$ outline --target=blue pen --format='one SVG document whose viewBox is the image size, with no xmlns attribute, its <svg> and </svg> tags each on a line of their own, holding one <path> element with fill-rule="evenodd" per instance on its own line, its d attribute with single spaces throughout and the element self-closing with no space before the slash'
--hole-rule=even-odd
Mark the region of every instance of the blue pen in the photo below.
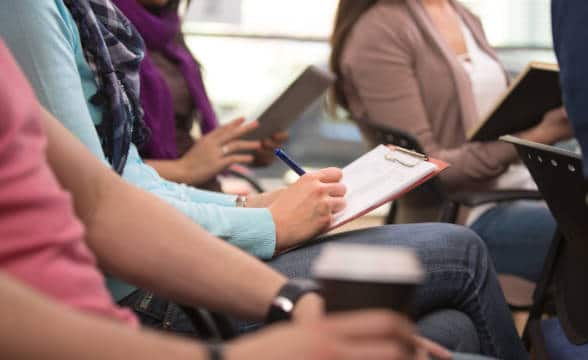
<svg viewBox="0 0 588 360">
<path fill-rule="evenodd" d="M 276 148 L 273 153 L 289 167 L 300 176 L 304 175 L 306 172 L 293 160 L 280 148 Z"/>
</svg>

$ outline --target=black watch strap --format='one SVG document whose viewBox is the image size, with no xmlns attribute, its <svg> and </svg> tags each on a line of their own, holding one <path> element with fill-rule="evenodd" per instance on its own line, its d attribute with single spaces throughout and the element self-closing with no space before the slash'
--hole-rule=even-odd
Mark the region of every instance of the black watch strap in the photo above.
<svg viewBox="0 0 588 360">
<path fill-rule="evenodd" d="M 207 343 L 208 356 L 209 360 L 222 360 L 224 359 L 223 352 L 223 346 L 224 345 L 220 344 L 209 343 L 208 345 Z"/>
<path fill-rule="evenodd" d="M 299 279 L 294 279 L 289 281 L 281 288 L 276 296 L 273 300 L 265 322 L 269 324 L 281 321 L 290 320 L 292 316 L 292 312 L 296 304 L 301 297 L 312 292 L 318 293 L 320 289 L 317 283 L 311 280 Z"/>
</svg>

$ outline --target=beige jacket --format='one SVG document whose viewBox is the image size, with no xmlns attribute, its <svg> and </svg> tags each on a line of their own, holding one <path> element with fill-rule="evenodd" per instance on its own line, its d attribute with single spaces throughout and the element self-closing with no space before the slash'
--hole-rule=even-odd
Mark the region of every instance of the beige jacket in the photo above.
<svg viewBox="0 0 588 360">
<path fill-rule="evenodd" d="M 419 0 L 381 0 L 360 18 L 348 39 L 341 61 L 345 90 L 351 114 L 358 122 L 384 124 L 405 130 L 416 136 L 428 155 L 447 161 L 452 165 L 442 176 L 443 183 L 450 189 L 487 189 L 492 187 L 494 179 L 507 170 L 509 164 L 518 158 L 513 146 L 501 142 L 471 143 L 466 141 L 465 132 L 479 121 L 469 77 L 455 55 L 438 33 Z M 480 47 L 496 59 L 496 54 L 487 42 L 479 19 L 457 2 L 450 0 L 461 18 L 471 31 Z"/>
</svg>

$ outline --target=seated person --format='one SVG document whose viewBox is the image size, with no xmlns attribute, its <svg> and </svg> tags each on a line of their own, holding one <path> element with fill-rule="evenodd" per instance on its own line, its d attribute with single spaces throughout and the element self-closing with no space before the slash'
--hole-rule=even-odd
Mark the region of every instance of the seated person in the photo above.
<svg viewBox="0 0 588 360">
<path fill-rule="evenodd" d="M 333 316 L 323 316 L 321 298 L 313 293 L 302 293 L 291 314 L 296 320 L 294 324 L 282 325 L 236 341 L 225 348 L 156 335 L 138 329 L 137 319 L 133 314 L 114 305 L 104 285 L 97 263 L 104 269 L 130 281 L 140 283 L 186 304 L 201 305 L 251 318 L 263 318 L 279 288 L 286 283 L 285 277 L 223 242 L 217 240 L 155 197 L 137 189 L 122 180 L 94 157 L 47 112 L 39 106 L 14 61 L 0 40 L 0 116 L 3 120 L 0 124 L 0 315 L 0 357 L 5 358 L 32 359 L 128 358 L 129 354 L 146 358 L 177 359 L 329 359 L 411 359 L 428 352 L 442 359 L 449 359 L 451 355 L 434 344 L 415 337 L 411 325 L 405 318 L 388 311 L 366 311 Z M 27 284 L 28 289 L 17 285 L 15 279 Z M 161 222 L 141 221 L 155 217 Z M 72 191 L 73 199 L 63 190 Z"/>
<path fill-rule="evenodd" d="M 271 138 L 260 141 L 244 141 L 238 140 L 242 133 L 253 129 L 254 123 L 238 127 L 227 125 L 218 128 L 217 118 L 206 92 L 202 77 L 201 66 L 193 57 L 186 45 L 181 30 L 181 21 L 178 15 L 179 0 L 114 0 L 113 2 L 130 20 L 143 38 L 146 45 L 145 56 L 141 64 L 140 74 L 141 90 L 140 97 L 145 123 L 151 131 L 151 137 L 142 148 L 140 153 L 146 163 L 153 167 L 162 177 L 168 180 L 195 185 L 202 188 L 205 183 L 210 190 L 216 175 L 233 163 L 253 163 L 257 165 L 268 165 L 274 159 L 273 149 L 280 146 L 287 138 L 287 133 L 277 133 Z M 196 117 L 199 121 L 202 136 L 196 144 L 190 133 Z M 242 150 L 256 150 L 252 155 L 238 152 Z M 228 133 L 223 137 L 214 136 L 220 132 Z M 240 125 L 244 119 L 240 119 L 235 122 Z"/>
<path fill-rule="evenodd" d="M 137 189 L 123 181 L 94 157 L 54 119 L 36 103 L 32 92 L 8 51 L 0 41 L 0 139 L 0 290 L 1 297 L 0 358 L 80 359 L 85 358 L 121 359 L 136 356 L 153 359 L 219 359 L 225 353 L 227 359 L 319 359 L 327 352 L 335 351 L 335 357 L 388 359 L 393 354 L 412 359 L 417 344 L 430 345 L 415 338 L 411 324 L 402 317 L 386 311 L 367 312 L 331 317 L 321 317 L 321 299 L 314 293 L 303 294 L 293 312 L 297 324 L 278 327 L 234 342 L 223 351 L 222 347 L 207 347 L 202 343 L 183 341 L 139 331 L 137 318 L 130 312 L 114 305 L 96 264 L 107 271 L 165 294 L 186 304 L 201 305 L 250 318 L 263 318 L 279 288 L 286 283 L 285 277 L 240 251 L 216 239 L 153 196 Z M 42 297 L 15 285 L 5 274 L 42 293 Z M 443 349 L 436 348 L 445 359 L 449 356 Z M 156 217 L 160 222 L 143 221 Z M 63 189 L 71 191 L 73 199 Z"/>
<path fill-rule="evenodd" d="M 114 20 L 120 15 L 109 1 L 20 0 L 1 3 L 0 8 L 0 35 L 4 37 L 32 83 L 41 102 L 98 157 L 104 161 L 103 147 L 114 169 L 123 169 L 125 179 L 155 194 L 179 209 L 210 232 L 258 257 L 270 260 L 269 264 L 290 277 L 309 277 L 309 266 L 326 241 L 337 241 L 410 246 L 415 249 L 422 258 L 428 274 L 427 281 L 418 296 L 417 317 L 441 308 L 457 309 L 468 315 L 474 323 L 484 354 L 515 358 L 523 352 L 507 308 L 480 240 L 470 232 L 455 226 L 435 224 L 383 227 L 326 237 L 320 242 L 281 254 L 286 249 L 310 240 L 330 223 L 333 212 L 344 206 L 344 190 L 338 182 L 340 175 L 339 170 L 329 169 L 305 176 L 288 189 L 247 199 L 247 206 L 266 206 L 266 208 L 235 208 L 235 197 L 192 189 L 162 180 L 138 156 L 135 146 L 108 131 L 117 115 L 130 113 L 110 105 L 124 103 L 115 98 L 108 100 L 93 95 L 116 94 L 118 83 L 107 76 L 108 72 L 97 68 L 95 60 L 89 65 L 83 50 L 88 51 L 88 59 L 121 59 L 111 55 L 104 40 L 99 47 L 96 41 L 107 35 L 109 44 L 119 44 L 109 50 L 129 49 L 122 54 L 131 57 L 120 70 L 128 71 L 131 64 L 138 64 L 139 55 L 132 54 L 140 49 L 124 46 L 140 43 L 132 36 L 123 43 L 112 38 L 112 34 L 133 34 L 116 28 L 108 28 L 109 32 L 104 34 L 91 31 L 101 26 L 91 22 L 94 7 L 101 7 L 98 13 L 112 15 L 104 25 L 125 25 L 125 19 Z M 118 302 L 138 304 L 146 303 L 151 311 L 153 294 L 109 278 L 109 286 Z M 139 119 L 118 118 L 117 135 L 141 123 Z M 135 77 L 131 73 L 124 77 L 126 94 L 136 101 L 137 85 L 132 82 Z M 80 35 L 91 45 L 84 48 Z M 93 124 L 98 124 L 99 138 Z M 136 306 L 138 314 L 145 310 Z M 95 74 L 101 75 L 96 83 Z M 22 37 L 25 28 L 28 36 Z"/>
<path fill-rule="evenodd" d="M 442 0 L 389 1 L 357 0 L 342 0 L 339 5 L 332 43 L 331 67 L 338 77 L 334 90 L 334 102 L 346 108 L 365 130 L 369 139 L 369 123 L 380 124 L 404 130 L 415 135 L 427 154 L 450 163 L 451 167 L 440 176 L 448 191 L 537 188 L 526 169 L 519 162 L 514 146 L 499 141 L 483 142 L 467 142 L 466 132 L 476 124 L 507 88 L 508 77 L 501 63 L 485 37 L 480 20 L 457 1 Z M 485 241 L 498 272 L 517 275 L 533 281 L 538 280 L 555 228 L 555 221 L 543 202 L 514 201 L 476 207 L 469 213 L 467 224 Z M 547 113 L 540 124 L 517 135 L 523 138 L 545 143 L 554 143 L 572 136 L 564 110 L 560 108 Z M 406 212 L 418 212 L 416 205 L 404 203 Z"/>
</svg>

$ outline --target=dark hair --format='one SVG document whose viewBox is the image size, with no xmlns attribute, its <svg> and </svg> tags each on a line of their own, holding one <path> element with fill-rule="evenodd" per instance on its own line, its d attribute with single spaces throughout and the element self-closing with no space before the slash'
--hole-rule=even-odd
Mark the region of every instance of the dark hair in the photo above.
<svg viewBox="0 0 588 360">
<path fill-rule="evenodd" d="M 331 70 L 336 76 L 336 80 L 329 94 L 329 102 L 331 106 L 332 113 L 338 104 L 347 110 L 348 104 L 345 97 L 343 86 L 343 80 L 340 61 L 348 38 L 353 28 L 357 22 L 366 11 L 376 4 L 378 0 L 340 0 L 336 14 L 334 27 L 330 41 L 332 49 L 330 59 L 330 66 Z"/>
</svg>

